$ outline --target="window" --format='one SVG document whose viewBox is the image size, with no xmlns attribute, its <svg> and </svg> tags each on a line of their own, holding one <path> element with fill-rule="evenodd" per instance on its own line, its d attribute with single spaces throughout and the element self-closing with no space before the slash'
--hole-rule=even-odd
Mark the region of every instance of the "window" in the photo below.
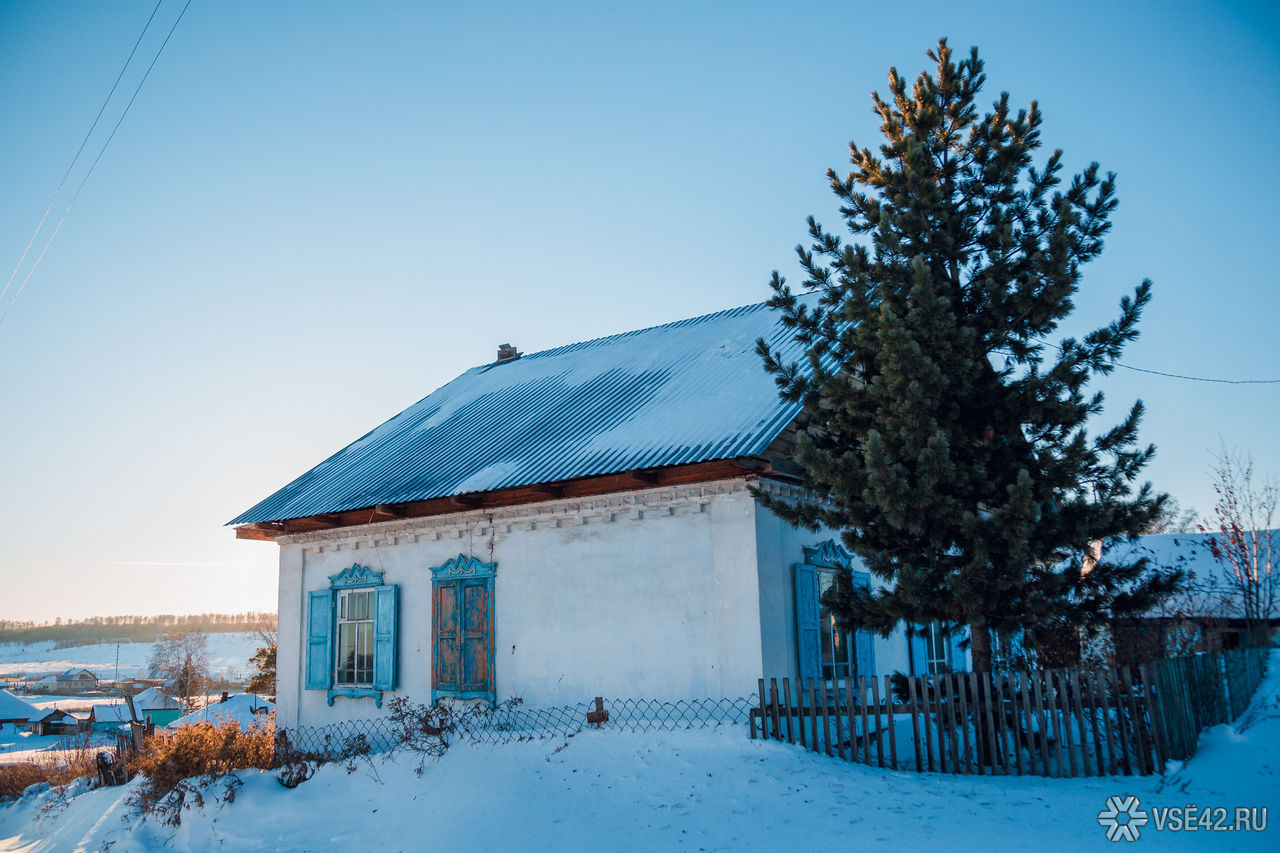
<svg viewBox="0 0 1280 853">
<path fill-rule="evenodd" d="M 336 683 L 342 685 L 371 686 L 373 678 L 373 622 L 374 608 L 373 593 L 371 589 L 342 591 L 338 595 L 337 639 L 338 647 L 336 673 Z"/>
<path fill-rule="evenodd" d="M 875 675 L 873 636 L 866 631 L 842 632 L 834 615 L 821 603 L 823 594 L 834 584 L 840 568 L 851 568 L 853 557 L 831 539 L 816 547 L 804 549 L 805 562 L 794 565 L 794 584 L 798 669 L 802 683 L 810 678 L 833 679 Z M 870 586 L 870 575 L 864 572 L 851 571 L 852 582 L 865 588 Z"/>
<path fill-rule="evenodd" d="M 966 670 L 967 658 L 961 646 L 965 636 L 964 628 L 939 621 L 933 621 L 926 625 L 908 625 L 908 652 L 911 675 L 937 674 Z"/>
<path fill-rule="evenodd" d="M 825 679 L 856 677 L 855 657 L 850 654 L 855 645 L 853 632 L 841 631 L 835 616 L 822 602 L 822 596 L 835 582 L 835 571 L 819 570 L 817 574 L 818 586 L 819 617 L 821 652 L 821 677 Z"/>
<path fill-rule="evenodd" d="M 374 698 L 378 708 L 382 703 L 382 692 L 394 689 L 396 681 L 397 615 L 397 586 L 384 584 L 384 573 L 355 564 L 330 578 L 330 588 L 308 592 L 305 688 L 311 690 L 326 690 L 329 704 L 337 697 Z"/>
<path fill-rule="evenodd" d="M 941 622 L 935 621 L 930 623 L 925 629 L 926 661 L 926 671 L 930 674 L 946 673 L 952 671 L 952 662 L 949 638 Z"/>
<path fill-rule="evenodd" d="M 432 635 L 433 639 L 432 700 L 444 697 L 496 699 L 494 667 L 494 615 L 493 600 L 496 565 L 460 554 L 432 570 Z"/>
</svg>

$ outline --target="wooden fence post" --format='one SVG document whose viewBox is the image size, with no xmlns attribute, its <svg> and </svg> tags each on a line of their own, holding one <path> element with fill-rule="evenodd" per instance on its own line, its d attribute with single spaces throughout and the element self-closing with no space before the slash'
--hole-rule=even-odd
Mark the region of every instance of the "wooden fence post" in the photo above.
<svg viewBox="0 0 1280 853">
<path fill-rule="evenodd" d="M 912 735 L 915 763 L 917 772 L 923 771 L 920 731 L 918 724 L 917 680 L 917 676 L 911 675 L 907 677 L 909 707 L 911 716 Z"/>
</svg>

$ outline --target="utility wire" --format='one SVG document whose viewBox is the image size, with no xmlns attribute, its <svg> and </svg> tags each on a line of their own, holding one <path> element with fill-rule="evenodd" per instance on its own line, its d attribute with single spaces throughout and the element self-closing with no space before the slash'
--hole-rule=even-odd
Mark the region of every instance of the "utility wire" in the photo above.
<svg viewBox="0 0 1280 853">
<path fill-rule="evenodd" d="M 23 253 L 0 293 L 0 301 L 5 296 L 23 262 L 43 227 L 49 213 L 95 129 L 148 30 L 163 0 L 158 0 L 142 31 L 95 118 L 49 202 Z"/>
<path fill-rule="evenodd" d="M 92 173 L 118 130 L 131 107 L 192 1 L 188 0 L 175 21 L 142 77 L 129 101 L 89 169 L 80 183 L 75 193 L 45 245 L 0 317 L 0 325 L 4 322 L 13 306 L 44 257 Z"/>
<path fill-rule="evenodd" d="M 1193 381 L 1220 384 L 1234 384 L 1238 385 L 1253 384 L 1280 384 L 1280 379 L 1229 379 L 1207 378 L 1148 369 L 1115 362 L 1112 366 L 1142 373 L 1189 381 Z M 1063 348 L 1040 338 L 1038 342 L 1061 352 Z M 999 350 L 998 352 L 1010 355 L 1007 351 Z"/>
</svg>

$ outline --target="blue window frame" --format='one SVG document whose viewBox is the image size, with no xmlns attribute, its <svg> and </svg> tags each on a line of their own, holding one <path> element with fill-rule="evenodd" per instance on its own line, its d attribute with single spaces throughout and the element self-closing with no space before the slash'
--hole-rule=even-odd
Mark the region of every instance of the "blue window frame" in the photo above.
<svg viewBox="0 0 1280 853">
<path fill-rule="evenodd" d="M 875 674 L 875 665 L 872 633 L 866 631 L 842 632 L 835 617 L 821 602 L 822 593 L 832 584 L 838 571 L 848 568 L 854 583 L 869 588 L 870 578 L 868 573 L 851 570 L 854 557 L 833 540 L 828 540 L 815 547 L 804 547 L 805 562 L 794 565 L 794 588 L 796 615 L 798 670 L 802 683 L 810 678 L 827 680 L 863 676 L 870 677 Z"/>
<path fill-rule="evenodd" d="M 339 696 L 354 698 L 374 698 L 377 708 L 382 706 L 382 692 L 395 689 L 396 679 L 398 628 L 398 586 L 384 584 L 384 574 L 356 564 L 331 577 L 329 588 L 308 592 L 305 688 L 313 690 L 326 690 L 329 705 Z"/>
</svg>

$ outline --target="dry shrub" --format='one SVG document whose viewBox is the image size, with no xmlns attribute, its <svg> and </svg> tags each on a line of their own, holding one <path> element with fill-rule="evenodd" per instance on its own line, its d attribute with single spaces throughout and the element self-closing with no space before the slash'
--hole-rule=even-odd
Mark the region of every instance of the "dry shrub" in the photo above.
<svg viewBox="0 0 1280 853">
<path fill-rule="evenodd" d="M 97 772 L 96 754 L 104 749 L 94 746 L 86 735 L 66 737 L 56 749 L 45 752 L 18 763 L 0 765 L 0 800 L 17 797 L 29 786 L 44 783 L 54 787 L 65 785 L 81 777 L 95 777 Z"/>
<path fill-rule="evenodd" d="M 148 739 L 144 749 L 132 762 L 132 768 L 145 778 L 129 801 L 143 813 L 157 817 L 164 823 L 175 826 L 180 825 L 182 809 L 191 804 L 203 806 L 205 792 L 218 783 L 223 783 L 223 790 L 216 798 L 229 802 L 234 799 L 235 791 L 241 783 L 233 771 L 241 769 L 270 769 L 274 762 L 274 733 L 272 724 L 258 725 L 246 731 L 234 722 L 216 726 L 210 723 L 197 723 L 172 732 L 161 732 Z"/>
</svg>

